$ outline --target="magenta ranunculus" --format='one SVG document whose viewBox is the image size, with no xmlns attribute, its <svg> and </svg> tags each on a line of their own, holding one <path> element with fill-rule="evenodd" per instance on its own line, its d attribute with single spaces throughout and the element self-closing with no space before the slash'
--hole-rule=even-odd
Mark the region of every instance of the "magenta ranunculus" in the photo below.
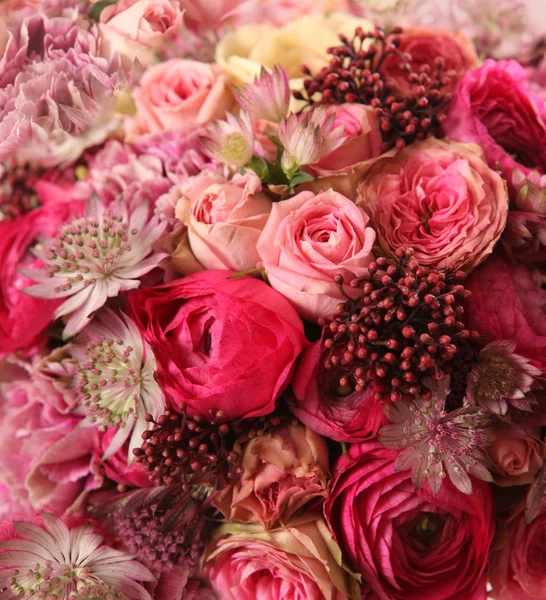
<svg viewBox="0 0 546 600">
<path fill-rule="evenodd" d="M 484 482 L 474 481 L 472 496 L 459 492 L 449 481 L 445 481 L 436 497 L 427 485 L 415 491 L 410 471 L 396 471 L 394 465 L 397 454 L 374 441 L 351 446 L 346 454 L 341 456 L 335 467 L 336 474 L 331 493 L 325 508 L 326 517 L 351 566 L 360 573 L 372 589 L 374 598 L 396 600 L 485 600 L 485 570 L 495 527 L 492 493 Z"/>
<path fill-rule="evenodd" d="M 546 322 L 544 310 L 546 303 L 546 291 L 541 286 L 539 273 L 527 265 L 514 264 L 501 253 L 497 253 L 470 275 L 465 284 L 472 294 L 468 301 L 465 318 L 467 326 L 478 331 L 484 338 L 484 344 L 497 340 L 516 340 L 515 352 L 531 360 L 533 364 L 544 371 L 546 367 Z"/>
<path fill-rule="evenodd" d="M 291 380 L 296 359 L 306 345 L 302 322 L 288 302 L 262 281 L 252 278 L 229 279 L 231 271 L 205 271 L 164 285 L 131 292 L 128 297 L 129 314 L 144 334 L 156 356 L 158 380 L 172 406 L 186 405 L 195 413 L 203 414 L 212 409 L 224 411 L 227 418 L 248 417 L 268 414 L 275 408 L 276 400 Z"/>
<path fill-rule="evenodd" d="M 542 511 L 531 523 L 524 522 L 525 513 L 519 505 L 514 512 L 508 517 L 506 530 L 500 538 L 499 544 L 491 554 L 490 560 L 492 591 L 490 596 L 496 600 L 539 600 L 544 597 L 544 593 L 546 589 L 546 571 L 545 566 L 546 544 L 546 511 Z"/>
<path fill-rule="evenodd" d="M 352 387 L 342 388 L 339 383 L 342 373 L 334 367 L 326 369 L 323 364 L 327 351 L 321 339 L 305 350 L 299 360 L 292 384 L 295 402 L 291 409 L 295 416 L 314 431 L 330 439 L 341 442 L 362 442 L 378 434 L 379 429 L 387 422 L 381 402 L 376 399 L 378 389 L 371 385 L 362 392 L 356 392 Z"/>
<path fill-rule="evenodd" d="M 470 270 L 485 259 L 492 251 L 505 226 L 508 210 L 508 197 L 505 184 L 497 173 L 488 167 L 476 146 L 431 139 L 413 144 L 399 152 L 390 152 L 376 160 L 361 180 L 357 204 L 369 214 L 375 227 L 379 243 L 385 252 L 392 255 L 401 247 L 412 247 L 419 264 L 432 267 Z"/>
<path fill-rule="evenodd" d="M 258 251 L 271 285 L 288 299 L 303 318 L 313 321 L 334 311 L 336 306 L 344 297 L 334 280 L 336 275 L 342 274 L 347 283 L 344 287 L 347 294 L 355 296 L 355 291 L 347 282 L 367 273 L 367 266 L 373 259 L 372 249 L 375 241 L 375 232 L 369 225 L 369 216 L 342 194 L 329 190 L 316 195 L 308 191 L 302 192 L 287 200 L 275 203 L 258 243 Z"/>
<path fill-rule="evenodd" d="M 11 221 L 0 221 L 0 357 L 19 350 L 30 351 L 46 339 L 44 332 L 52 322 L 54 313 L 60 302 L 54 300 L 31 297 L 21 291 L 31 283 L 30 279 L 21 273 L 19 269 L 38 268 L 42 263 L 31 251 L 32 247 L 41 240 L 55 236 L 62 224 L 72 216 L 83 211 L 83 204 L 79 202 L 71 202 L 64 198 L 66 191 L 55 184 L 45 181 L 37 184 L 38 194 L 44 205 Z"/>
<path fill-rule="evenodd" d="M 531 92 L 526 82 L 528 75 L 527 70 L 515 61 L 495 61 L 488 58 L 478 70 L 469 71 L 458 84 L 448 111 L 448 118 L 444 125 L 444 132 L 450 138 L 458 141 L 475 143 L 483 149 L 487 162 L 492 169 L 500 169 L 503 177 L 508 183 L 511 194 L 515 191 L 512 184 L 514 170 L 518 169 L 528 174 L 533 168 L 546 173 L 546 130 L 544 101 Z"/>
</svg>

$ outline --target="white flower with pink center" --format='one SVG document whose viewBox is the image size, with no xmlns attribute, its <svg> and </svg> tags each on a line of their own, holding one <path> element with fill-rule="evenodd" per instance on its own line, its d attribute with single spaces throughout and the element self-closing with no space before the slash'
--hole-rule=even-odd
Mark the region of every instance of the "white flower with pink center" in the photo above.
<svg viewBox="0 0 546 600">
<path fill-rule="evenodd" d="M 78 372 L 76 376 L 76 385 L 79 397 L 88 415 L 88 420 L 102 430 L 109 428 L 118 428 L 103 457 L 104 460 L 114 455 L 129 438 L 128 463 L 134 459 L 132 449 L 142 445 L 142 433 L 152 425 L 146 421 L 146 414 L 151 414 L 156 421 L 165 410 L 165 402 L 163 394 L 155 379 L 156 361 L 154 354 L 133 321 L 126 317 L 120 318 L 112 311 L 108 309 L 101 312 L 86 329 L 81 336 L 87 338 L 87 344 L 75 344 L 70 352 L 78 362 Z"/>
<path fill-rule="evenodd" d="M 0 543 L 0 588 L 4 590 L 0 598 L 54 598 L 58 600 L 96 600 L 100 598 L 111 600 L 152 600 L 150 595 L 139 582 L 154 580 L 150 571 L 130 555 L 113 549 L 103 544 L 103 536 L 95 532 L 93 525 L 86 525 L 70 529 L 58 518 L 45 512 L 43 519 L 45 530 L 34 524 L 26 522 L 13 522 L 17 537 Z"/>
<path fill-rule="evenodd" d="M 55 319 L 69 314 L 63 333 L 63 339 L 70 338 L 83 329 L 90 321 L 94 312 L 103 306 L 108 297 L 117 297 L 121 291 L 135 289 L 140 286 L 140 277 L 157 267 L 166 254 L 153 251 L 152 245 L 162 234 L 166 224 L 160 224 L 156 218 L 148 219 L 148 207 L 145 203 L 129 214 L 125 205 L 121 202 L 106 209 L 96 197 L 92 197 L 89 202 L 85 217 L 76 219 L 64 226 L 57 237 L 44 243 L 42 248 L 35 251 L 45 264 L 45 269 L 26 271 L 25 275 L 39 283 L 24 290 L 30 295 L 43 298 L 68 298 L 55 312 Z"/>
</svg>

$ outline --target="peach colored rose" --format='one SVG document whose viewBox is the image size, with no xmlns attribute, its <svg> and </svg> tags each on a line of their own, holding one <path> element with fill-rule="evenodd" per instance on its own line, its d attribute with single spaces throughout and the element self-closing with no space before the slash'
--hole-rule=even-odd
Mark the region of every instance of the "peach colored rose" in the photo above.
<svg viewBox="0 0 546 600">
<path fill-rule="evenodd" d="M 146 133 L 156 133 L 166 130 L 182 130 L 204 125 L 223 116 L 233 102 L 226 78 L 218 72 L 216 68 L 208 64 L 186 59 L 171 59 L 147 70 L 140 81 L 140 85 L 134 92 L 134 100 L 137 111 L 135 119 L 130 126 L 132 131 L 142 135 Z"/>
<path fill-rule="evenodd" d="M 450 78 L 450 89 L 454 88 L 458 81 L 467 71 L 476 67 L 478 63 L 478 57 L 473 43 L 467 36 L 460 32 L 455 32 L 445 29 L 427 26 L 406 28 L 399 36 L 400 42 L 398 49 L 411 55 L 412 60 L 410 62 L 413 71 L 419 72 L 420 67 L 426 64 L 434 68 L 434 63 L 437 58 L 444 59 L 444 71 Z M 406 93 L 410 91 L 411 87 L 407 80 L 407 73 L 400 69 L 400 61 L 396 56 L 390 55 L 383 64 L 382 70 L 394 88 Z"/>
<path fill-rule="evenodd" d="M 381 248 L 390 256 L 400 247 L 412 247 L 415 251 L 415 257 L 422 266 L 470 270 L 479 264 L 491 253 L 505 226 L 508 209 L 508 197 L 505 182 L 484 161 L 480 147 L 430 138 L 425 141 L 415 143 L 399 152 L 392 151 L 377 159 L 361 180 L 357 204 L 370 214 Z"/>
<path fill-rule="evenodd" d="M 315 505 L 324 499 L 328 492 L 328 450 L 324 439 L 298 422 L 284 425 L 251 440 L 245 447 L 242 462 L 243 473 L 240 479 L 222 490 L 215 496 L 213 503 L 229 520 L 259 524 L 266 529 L 270 529 L 279 524 L 285 524 L 308 508 L 311 502 Z"/>
<path fill-rule="evenodd" d="M 101 43 L 101 54 L 109 59 L 117 52 L 122 60 L 124 68 L 130 68 L 136 58 L 143 66 L 150 66 L 153 62 L 155 51 L 161 48 L 164 43 L 174 36 L 183 25 L 183 13 L 178 0 L 122 0 L 107 7 L 101 12 L 99 28 Z"/>
<path fill-rule="evenodd" d="M 256 525 L 240 525 L 232 523 L 221 526 L 214 534 L 205 569 L 215 590 L 223 600 L 233 600 L 245 598 L 258 598 L 262 600 L 343 600 L 360 598 L 357 580 L 342 564 L 341 552 L 322 518 L 316 514 L 311 514 L 283 528 L 267 531 Z"/>
<path fill-rule="evenodd" d="M 229 182 L 223 176 L 211 173 L 203 173 L 179 187 L 180 197 L 176 206 L 176 216 L 188 227 L 188 236 L 191 249 L 197 260 L 207 269 L 229 269 L 237 271 L 243 271 L 255 268 L 260 259 L 256 248 L 259 237 L 267 221 L 273 203 L 261 191 L 261 183 L 258 177 L 251 173 L 236 176 Z"/>
<path fill-rule="evenodd" d="M 375 241 L 375 232 L 368 226 L 369 216 L 347 198 L 329 189 L 315 196 L 311 191 L 301 192 L 292 198 L 274 204 L 270 216 L 258 242 L 258 251 L 272 286 L 289 300 L 303 318 L 313 320 L 331 313 L 343 297 L 333 278 L 341 272 L 346 282 L 367 273 L 367 266 L 373 259 L 372 248 Z M 355 290 L 346 284 L 346 293 L 354 295 Z"/>
<path fill-rule="evenodd" d="M 535 436 L 519 431 L 515 427 L 500 423 L 491 428 L 492 442 L 488 447 L 486 452 L 493 465 L 495 472 L 494 478 L 497 485 L 502 486 L 526 485 L 532 483 L 536 474 L 541 467 L 545 456 L 545 446 L 540 441 L 540 432 L 538 428 Z"/>
</svg>

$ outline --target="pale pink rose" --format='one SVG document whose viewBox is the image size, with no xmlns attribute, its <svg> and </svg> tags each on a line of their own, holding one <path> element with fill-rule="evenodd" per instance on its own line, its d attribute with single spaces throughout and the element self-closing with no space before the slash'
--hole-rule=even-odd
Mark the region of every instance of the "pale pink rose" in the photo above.
<svg viewBox="0 0 546 600">
<path fill-rule="evenodd" d="M 252 439 L 244 448 L 242 463 L 243 472 L 240 479 L 232 483 L 218 493 L 214 498 L 213 503 L 229 520 L 259 524 L 268 530 L 280 524 L 286 524 L 293 518 L 323 501 L 328 492 L 328 450 L 324 439 L 301 424 L 296 422 L 283 425 L 271 431 Z"/>
<path fill-rule="evenodd" d="M 544 445 L 540 441 L 540 430 L 537 426 L 536 436 L 519 430 L 512 426 L 504 423 L 500 423 L 491 428 L 492 441 L 485 451 L 494 468 L 494 478 L 497 485 L 505 487 L 509 486 L 530 484 L 534 481 L 536 474 L 543 465 Z"/>
<path fill-rule="evenodd" d="M 258 251 L 272 286 L 289 300 L 303 318 L 313 321 L 334 311 L 337 304 L 344 299 L 334 279 L 340 273 L 346 283 L 367 273 L 367 266 L 373 259 L 372 248 L 375 241 L 375 232 L 368 226 L 369 216 L 347 198 L 331 190 L 316 195 L 308 191 L 302 192 L 290 199 L 275 203 L 270 216 L 258 242 Z M 347 285 L 344 290 L 349 294 L 356 294 L 354 289 Z"/>
<path fill-rule="evenodd" d="M 191 249 L 197 260 L 207 269 L 228 269 L 238 271 L 243 271 L 255 268 L 260 259 L 256 247 L 261 233 L 271 212 L 272 202 L 263 194 L 260 179 L 254 174 L 237 175 L 229 182 L 221 175 L 206 172 L 180 186 L 180 198 L 176 206 L 176 215 L 188 228 L 188 233 Z"/>
<path fill-rule="evenodd" d="M 415 143 L 399 152 L 392 151 L 379 158 L 366 173 L 360 183 L 357 204 L 369 213 L 377 233 L 378 241 L 385 252 L 391 256 L 400 247 L 412 247 L 420 265 L 432 267 L 471 270 L 491 253 L 505 226 L 508 212 L 508 196 L 505 183 L 498 174 L 485 163 L 479 147 L 430 138 L 425 141 Z"/>
<path fill-rule="evenodd" d="M 359 587 L 354 577 L 342 564 L 340 550 L 320 515 L 311 513 L 307 517 L 296 521 L 283 528 L 270 531 L 263 530 L 260 526 L 229 523 L 220 527 L 214 534 L 205 570 L 211 581 L 214 589 L 222 600 L 237 600 L 256 598 L 263 600 L 343 600 L 360 598 Z"/>
<path fill-rule="evenodd" d="M 148 133 L 156 133 L 166 130 L 185 130 L 206 124 L 212 121 L 223 117 L 233 102 L 226 78 L 212 65 L 185 59 L 171 59 L 147 70 L 140 81 L 140 85 L 134 92 L 134 99 L 137 112 L 132 128 L 141 134 Z"/>
<path fill-rule="evenodd" d="M 155 51 L 161 48 L 164 43 L 173 38 L 184 23 L 183 11 L 178 0 L 122 0 L 107 7 L 101 12 L 99 28 L 101 44 L 101 54 L 107 58 L 112 58 L 114 54 L 118 53 L 125 68 L 130 68 L 136 58 L 143 66 L 150 66 L 153 62 Z"/>
<path fill-rule="evenodd" d="M 181 0 L 181 8 L 185 11 L 184 16 L 185 23 L 191 30 L 200 32 L 204 31 L 217 29 L 230 14 L 248 0 Z"/>
<path fill-rule="evenodd" d="M 346 140 L 341 146 L 323 158 L 311 167 L 312 174 L 323 176 L 351 171 L 359 164 L 379 156 L 382 152 L 382 137 L 375 111 L 372 107 L 359 104 L 349 104 L 345 104 L 332 106 L 327 109 L 328 114 L 335 114 L 334 128 L 344 127 L 343 133 Z"/>
</svg>

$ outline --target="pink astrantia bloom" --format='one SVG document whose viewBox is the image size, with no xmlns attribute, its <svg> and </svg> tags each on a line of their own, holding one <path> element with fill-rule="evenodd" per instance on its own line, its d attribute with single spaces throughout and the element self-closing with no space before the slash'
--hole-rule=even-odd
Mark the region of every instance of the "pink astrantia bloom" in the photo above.
<svg viewBox="0 0 546 600">
<path fill-rule="evenodd" d="M 141 435 L 150 425 L 145 418 L 146 414 L 152 414 L 156 420 L 165 410 L 165 402 L 162 392 L 155 380 L 156 360 L 151 348 L 143 338 L 133 321 L 124 315 L 122 319 L 108 308 L 99 314 L 82 334 L 88 341 L 86 345 L 76 345 L 71 353 L 78 360 L 78 372 L 76 378 L 76 385 L 80 399 L 88 415 L 88 419 L 100 429 L 118 428 L 103 457 L 103 461 L 116 453 L 129 438 L 128 463 L 134 458 L 132 449 L 141 445 L 142 441 Z"/>
<path fill-rule="evenodd" d="M 239 168 L 246 166 L 250 161 L 253 155 L 254 137 L 252 126 L 249 115 L 242 110 L 237 118 L 229 112 L 224 120 L 219 120 L 212 126 L 207 129 L 207 134 L 201 138 L 202 145 L 204 152 L 214 160 Z"/>
<path fill-rule="evenodd" d="M 153 581 L 154 577 L 146 567 L 134 560 L 132 556 L 103 545 L 103 536 L 96 532 L 92 524 L 69 529 L 62 520 L 46 512 L 43 516 L 44 529 L 30 522 L 13 522 L 15 533 L 13 538 L 0 543 L 0 586 L 4 591 L 0 597 L 6 599 L 15 597 L 44 598 L 95 600 L 99 598 L 116 598 L 126 600 L 152 600 L 140 582 Z"/>
<path fill-rule="evenodd" d="M 383 427 L 379 433 L 379 440 L 385 447 L 402 450 L 396 461 L 396 470 L 412 469 L 412 479 L 416 489 L 420 488 L 427 479 L 434 494 L 438 495 L 443 479 L 448 475 L 452 482 L 462 493 L 472 494 L 472 483 L 469 475 L 485 481 L 494 481 L 485 465 L 487 461 L 483 452 L 488 440 L 486 430 L 489 423 L 485 413 L 477 407 L 465 406 L 448 413 L 445 408 L 445 403 L 449 390 L 449 378 L 445 378 L 433 391 L 430 399 L 421 398 L 411 403 L 401 401 L 384 408 L 391 423 Z"/>
<path fill-rule="evenodd" d="M 297 115 L 293 113 L 281 120 L 279 128 L 279 138 L 284 148 L 282 159 L 283 170 L 288 173 L 295 172 L 301 165 L 311 165 L 317 163 L 322 157 L 326 156 L 335 150 L 345 141 L 344 126 L 336 127 L 334 113 L 328 114 L 324 107 L 320 107 L 315 110 Z"/>
<path fill-rule="evenodd" d="M 252 84 L 241 87 L 235 87 L 234 92 L 239 103 L 252 117 L 272 122 L 279 122 L 281 118 L 287 115 L 289 109 L 290 99 L 289 79 L 286 70 L 276 65 L 271 72 L 263 67 L 260 74 Z"/>
<path fill-rule="evenodd" d="M 126 207 L 121 201 L 107 210 L 94 195 L 89 201 L 85 217 L 76 219 L 64 227 L 56 238 L 46 241 L 38 254 L 46 266 L 45 270 L 29 271 L 25 273 L 38 284 L 25 289 L 26 293 L 36 297 L 51 298 L 69 298 L 55 311 L 55 318 L 70 315 L 62 334 L 65 340 L 79 332 L 89 323 L 93 313 L 101 307 L 109 297 L 115 297 L 123 290 L 137 289 L 140 285 L 140 277 L 159 265 L 166 254 L 154 252 L 151 248 L 166 227 L 154 218 L 147 220 L 148 206 L 144 203 L 129 215 Z"/>
<path fill-rule="evenodd" d="M 542 376 L 542 371 L 531 364 L 530 360 L 515 353 L 516 342 L 512 340 L 501 340 L 490 343 L 479 353 L 478 362 L 469 374 L 467 382 L 467 400 L 472 404 L 477 405 L 490 412 L 500 415 L 506 415 L 509 405 L 524 410 L 531 411 L 530 401 L 527 396 L 531 390 L 535 378 Z"/>
</svg>

